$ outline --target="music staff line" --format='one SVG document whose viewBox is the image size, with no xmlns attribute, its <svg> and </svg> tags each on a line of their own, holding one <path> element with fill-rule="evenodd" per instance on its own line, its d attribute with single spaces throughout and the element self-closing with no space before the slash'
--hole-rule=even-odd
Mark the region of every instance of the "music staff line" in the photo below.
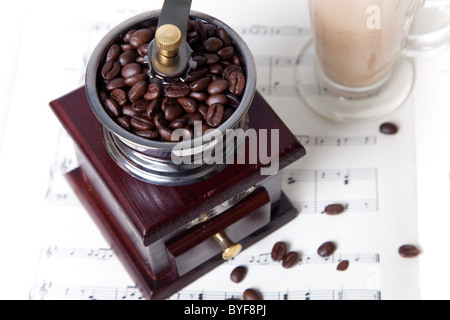
<svg viewBox="0 0 450 320">
<path fill-rule="evenodd" d="M 308 146 L 325 147 L 327 146 L 340 147 L 369 146 L 377 146 L 378 141 L 376 136 L 324 136 L 302 135 L 296 135 L 296 136 L 300 143 L 304 146 Z"/>
<path fill-rule="evenodd" d="M 362 168 L 358 169 L 356 168 L 354 169 L 286 169 L 283 174 L 283 181 L 289 184 L 294 184 L 298 181 L 310 181 L 314 182 L 325 181 L 337 181 L 341 182 L 345 185 L 349 185 L 351 181 L 358 180 L 371 180 L 376 181 L 378 177 L 378 170 L 375 168 Z"/>
<path fill-rule="evenodd" d="M 76 300 L 143 300 L 143 296 L 136 286 L 128 286 L 124 288 L 103 287 L 95 286 L 90 287 L 76 286 L 68 286 L 44 282 L 41 286 L 35 286 L 30 289 L 30 300 Z M 268 300 L 369 300 L 381 300 L 381 291 L 377 290 L 351 289 L 347 289 L 313 290 L 309 288 L 306 290 L 297 290 L 275 291 L 261 292 L 263 299 Z M 170 300 L 219 300 L 242 299 L 242 292 L 212 291 L 205 290 L 199 291 L 193 291 L 188 290 L 181 291 L 167 299 Z"/>
<path fill-rule="evenodd" d="M 269 292 L 260 292 L 264 300 L 381 300 L 381 291 L 375 290 L 357 290 L 348 289 L 350 290 L 341 289 L 319 290 L 313 290 L 310 289 L 306 290 L 293 290 Z M 242 300 L 242 293 L 238 292 L 198 291 L 182 291 L 169 298 L 169 300 Z"/>
</svg>

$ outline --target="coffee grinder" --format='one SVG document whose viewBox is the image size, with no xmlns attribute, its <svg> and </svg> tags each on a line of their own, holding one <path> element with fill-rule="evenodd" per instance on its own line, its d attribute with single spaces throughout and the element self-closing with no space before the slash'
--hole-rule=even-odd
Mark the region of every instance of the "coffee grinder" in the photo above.
<svg viewBox="0 0 450 320">
<path fill-rule="evenodd" d="M 295 218 L 298 212 L 281 190 L 283 169 L 305 155 L 305 150 L 256 89 L 256 71 L 254 61 L 250 51 L 240 36 L 222 21 L 202 13 L 190 10 L 191 1 L 179 0 L 166 0 L 162 9 L 137 15 L 114 28 L 104 37 L 92 54 L 87 69 L 85 86 L 51 102 L 50 106 L 75 143 L 79 166 L 65 174 L 72 188 L 146 299 L 166 299 L 205 274 Z M 259 159 L 255 162 L 249 161 L 249 153 L 255 141 L 246 140 L 235 148 L 223 148 L 224 157 L 235 159 L 242 153 L 247 154 L 245 163 L 217 163 L 209 164 L 198 162 L 175 164 L 172 157 L 178 143 L 146 140 L 125 130 L 113 121 L 102 105 L 100 67 L 109 47 L 128 30 L 144 24 L 161 26 L 169 23 L 179 28 L 182 38 L 177 45 L 176 57 L 168 60 L 160 55 L 162 39 L 150 43 L 147 57 L 149 82 L 164 82 L 183 78 L 192 65 L 191 50 L 186 41 L 186 26 L 189 18 L 198 19 L 226 30 L 239 52 L 247 81 L 245 90 L 236 112 L 217 129 L 221 136 L 212 140 L 204 136 L 191 139 L 187 148 L 182 149 L 184 156 L 193 159 L 201 158 L 213 148 L 217 152 L 217 143 L 227 146 L 226 131 L 231 129 L 254 130 L 261 146 L 260 134 L 276 132 L 279 137 L 278 159 L 279 169 L 276 174 L 263 175 L 260 170 L 268 165 Z M 271 150 L 271 141 L 268 137 L 266 149 Z"/>
</svg>

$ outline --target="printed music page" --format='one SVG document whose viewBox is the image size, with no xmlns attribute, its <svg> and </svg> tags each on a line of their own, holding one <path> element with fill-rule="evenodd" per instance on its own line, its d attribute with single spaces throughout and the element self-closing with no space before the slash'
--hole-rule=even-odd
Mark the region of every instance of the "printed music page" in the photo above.
<svg viewBox="0 0 450 320">
<path fill-rule="evenodd" d="M 449 172 L 450 156 L 446 147 L 450 134 L 445 121 L 449 115 L 450 52 L 444 52 L 434 59 L 416 58 L 416 83 L 413 93 L 402 107 L 388 117 L 362 124 L 339 124 L 323 119 L 308 108 L 297 93 L 295 70 L 298 63 L 313 69 L 312 58 L 299 59 L 300 50 L 312 39 L 306 1 L 231 0 L 226 2 L 193 0 L 192 9 L 214 16 L 228 24 L 244 38 L 253 53 L 257 68 L 257 89 L 306 148 L 307 155 L 283 171 L 283 190 L 300 213 L 293 221 L 174 295 L 169 299 L 241 299 L 243 291 L 251 287 L 261 293 L 263 299 L 291 300 L 318 299 L 342 300 L 433 299 L 450 298 L 446 289 L 450 284 L 441 251 L 447 235 L 444 213 L 448 213 Z M 17 51 L 16 63 L 8 68 L 11 90 L 3 100 L 6 106 L 1 111 L 3 135 L 0 156 L 0 192 L 3 212 L 0 233 L 2 250 L 1 283 L 0 296 L 5 299 L 142 299 L 142 296 L 103 237 L 66 182 L 64 173 L 78 166 L 72 142 L 48 106 L 49 102 L 83 85 L 86 64 L 94 47 L 110 29 L 126 19 L 142 12 L 161 9 L 163 1 L 129 1 L 125 2 L 113 1 L 79 1 L 71 4 L 54 1 L 28 2 L 26 6 L 10 3 L 10 10 L 20 14 L 23 19 L 4 18 L 1 25 L 15 22 L 17 37 L 11 47 Z M 287 242 L 288 251 L 296 251 L 300 257 L 297 265 L 287 269 L 270 257 L 273 245 L 280 241 Z M 418 258 L 403 259 L 397 250 L 404 244 L 416 244 L 423 252 Z M 316 253 L 319 246 L 328 241 L 336 243 L 336 251 L 324 259 Z M 246 266 L 248 273 L 238 285 L 230 280 L 230 272 L 238 266 Z M 385 122 L 395 123 L 400 130 L 394 135 L 383 135 L 378 128 Z M 325 207 L 339 203 L 345 210 L 334 217 L 325 213 Z M 311 96 L 323 94 L 312 83 L 309 87 Z M 349 261 L 346 271 L 336 270 L 341 261 Z"/>
</svg>

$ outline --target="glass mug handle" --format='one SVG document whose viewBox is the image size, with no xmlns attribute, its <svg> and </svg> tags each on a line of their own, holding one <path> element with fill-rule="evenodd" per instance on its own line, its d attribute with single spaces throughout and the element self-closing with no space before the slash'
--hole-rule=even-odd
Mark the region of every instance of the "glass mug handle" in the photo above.
<svg viewBox="0 0 450 320">
<path fill-rule="evenodd" d="M 450 0 L 423 0 L 419 7 L 412 22 L 410 33 L 408 37 L 408 43 L 403 53 L 407 56 L 414 57 L 419 56 L 423 57 L 436 55 L 450 48 Z"/>
</svg>

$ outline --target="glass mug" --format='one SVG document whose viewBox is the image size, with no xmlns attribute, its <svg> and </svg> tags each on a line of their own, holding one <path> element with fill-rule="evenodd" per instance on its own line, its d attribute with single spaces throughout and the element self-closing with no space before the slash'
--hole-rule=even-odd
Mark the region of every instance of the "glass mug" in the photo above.
<svg viewBox="0 0 450 320">
<path fill-rule="evenodd" d="M 408 98 L 414 83 L 414 62 L 404 57 L 405 49 L 411 45 L 410 28 L 419 9 L 424 7 L 424 0 L 309 0 L 309 5 L 313 40 L 300 56 L 297 74 L 297 82 L 300 94 L 314 111 L 332 120 L 351 121 L 372 120 L 383 116 L 397 109 Z M 308 73 L 307 67 L 302 63 L 308 55 L 315 55 L 314 74 Z M 315 77 L 319 90 L 315 93 L 304 90 L 312 84 L 305 85 L 311 77 Z"/>
</svg>

